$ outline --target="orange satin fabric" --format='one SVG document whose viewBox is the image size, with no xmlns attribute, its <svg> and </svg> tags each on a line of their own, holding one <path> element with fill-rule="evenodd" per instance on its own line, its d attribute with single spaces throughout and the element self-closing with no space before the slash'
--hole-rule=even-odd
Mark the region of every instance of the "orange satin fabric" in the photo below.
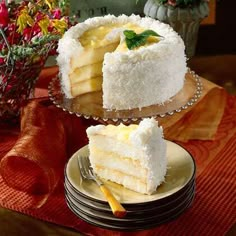
<svg viewBox="0 0 236 236">
<path fill-rule="evenodd" d="M 53 192 L 59 181 L 62 177 L 65 164 L 68 158 L 80 146 L 86 144 L 87 140 L 85 133 L 85 131 L 78 130 L 82 121 L 74 116 L 69 116 L 64 112 L 53 106 L 47 98 L 31 100 L 22 110 L 21 115 L 21 133 L 16 143 L 13 147 L 2 159 L 0 163 L 0 168 L 1 174 L 7 185 L 17 190 L 25 192 L 34 195 L 41 196 L 37 205 L 37 208 L 47 200 L 49 194 Z"/>
<path fill-rule="evenodd" d="M 216 132 L 223 115 L 225 106 L 226 98 L 226 91 L 223 89 L 215 87 L 210 90 L 201 100 L 200 102 L 196 104 L 194 108 L 184 114 L 180 119 L 175 122 L 170 126 L 165 127 L 164 131 L 164 135 L 166 139 L 178 141 L 186 142 L 190 140 L 214 140 Z"/>
</svg>

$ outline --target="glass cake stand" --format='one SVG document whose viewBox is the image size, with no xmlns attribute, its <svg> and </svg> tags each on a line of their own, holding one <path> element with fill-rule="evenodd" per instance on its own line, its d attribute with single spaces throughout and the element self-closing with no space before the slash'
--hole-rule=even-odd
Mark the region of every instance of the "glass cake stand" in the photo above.
<svg viewBox="0 0 236 236">
<path fill-rule="evenodd" d="M 183 89 L 168 101 L 161 105 L 154 105 L 142 108 L 143 109 L 119 110 L 108 110 L 103 108 L 102 103 L 102 92 L 93 92 L 81 95 L 75 98 L 70 99 L 66 97 L 61 88 L 59 76 L 54 77 L 50 83 L 48 88 L 50 100 L 54 103 L 56 107 L 63 109 L 63 111 L 68 112 L 71 114 L 74 114 L 79 117 L 83 117 L 87 119 L 93 119 L 102 123 L 107 124 L 116 124 L 123 123 L 127 124 L 132 123 L 137 123 L 144 118 L 152 117 L 157 118 L 163 118 L 166 116 L 171 116 L 184 110 L 185 110 L 194 104 L 201 97 L 202 91 L 202 85 L 201 78 L 196 74 L 193 71 L 189 70 L 186 77 Z"/>
</svg>

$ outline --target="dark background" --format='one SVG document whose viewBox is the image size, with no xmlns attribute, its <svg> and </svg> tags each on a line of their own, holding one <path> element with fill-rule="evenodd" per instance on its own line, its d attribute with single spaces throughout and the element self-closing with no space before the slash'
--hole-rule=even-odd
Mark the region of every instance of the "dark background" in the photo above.
<svg viewBox="0 0 236 236">
<path fill-rule="evenodd" d="M 216 3 L 216 23 L 213 25 L 201 25 L 199 30 L 198 41 L 196 51 L 196 55 L 208 55 L 231 54 L 236 54 L 236 0 L 218 0 Z"/>
</svg>

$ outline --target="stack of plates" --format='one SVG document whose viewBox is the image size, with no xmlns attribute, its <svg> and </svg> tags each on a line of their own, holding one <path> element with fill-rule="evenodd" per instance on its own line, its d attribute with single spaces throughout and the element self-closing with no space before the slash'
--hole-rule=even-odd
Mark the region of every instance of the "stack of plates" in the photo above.
<svg viewBox="0 0 236 236">
<path fill-rule="evenodd" d="M 78 163 L 78 158 L 88 153 L 88 147 L 86 146 L 79 150 L 71 157 L 66 166 L 65 171 L 65 195 L 67 204 L 73 213 L 83 220 L 91 224 L 104 228 L 113 230 L 126 231 L 142 230 L 157 226 L 175 219 L 186 211 L 192 204 L 195 193 L 195 176 L 196 168 L 194 160 L 186 150 L 173 142 L 167 141 L 167 147 L 168 169 L 165 181 L 152 195 L 146 195 L 134 192 L 114 183 L 108 181 L 104 181 L 105 184 L 122 204 L 127 211 L 127 215 L 123 218 L 116 218 L 112 213 L 108 204 L 96 183 L 90 180 L 83 180 L 80 174 Z"/>
</svg>

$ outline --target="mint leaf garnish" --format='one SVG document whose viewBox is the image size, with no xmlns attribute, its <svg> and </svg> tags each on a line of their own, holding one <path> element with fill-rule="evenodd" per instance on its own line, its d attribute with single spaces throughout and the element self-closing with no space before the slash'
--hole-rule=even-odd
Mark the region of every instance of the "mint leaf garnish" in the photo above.
<svg viewBox="0 0 236 236">
<path fill-rule="evenodd" d="M 148 36 L 153 36 L 162 37 L 154 31 L 152 30 L 145 30 L 145 31 L 140 34 L 140 35 L 150 37 Z"/>
<path fill-rule="evenodd" d="M 154 31 L 152 30 L 146 30 L 143 32 L 139 34 L 137 34 L 132 30 L 125 30 L 124 32 L 126 44 L 129 49 L 133 49 L 142 45 L 145 45 L 146 41 L 147 43 L 147 38 L 150 36 L 162 37 Z"/>
<path fill-rule="evenodd" d="M 124 34 L 126 37 L 126 38 L 131 39 L 135 37 L 136 35 L 136 33 L 132 30 L 126 30 L 125 29 Z"/>
</svg>

